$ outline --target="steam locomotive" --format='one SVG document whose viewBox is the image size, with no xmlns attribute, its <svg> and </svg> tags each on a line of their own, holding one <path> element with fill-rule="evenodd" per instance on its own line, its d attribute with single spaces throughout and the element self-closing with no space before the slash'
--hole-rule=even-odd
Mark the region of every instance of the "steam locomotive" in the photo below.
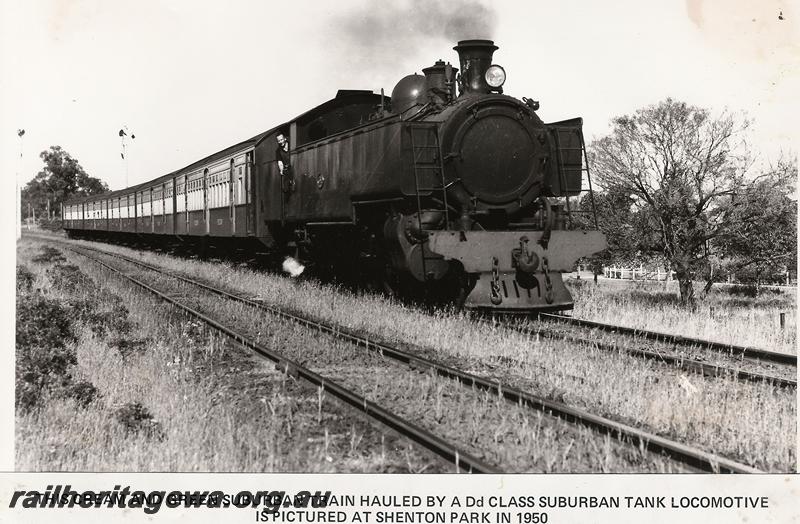
<svg viewBox="0 0 800 524">
<path fill-rule="evenodd" d="M 460 70 L 440 60 L 418 74 L 402 77 L 388 97 L 367 91 L 339 91 L 335 98 L 265 132 L 149 182 L 111 193 L 68 201 L 62 205 L 63 225 L 70 236 L 101 238 L 137 237 L 214 246 L 219 249 L 248 249 L 292 255 L 321 275 L 355 275 L 390 292 L 436 293 L 467 308 L 522 313 L 572 308 L 572 298 L 560 278 L 578 259 L 606 248 L 605 239 L 592 222 L 591 188 L 580 118 L 547 124 L 537 116 L 538 102 L 525 98 L 519 100 L 503 94 L 504 68 L 491 62 L 496 47 L 491 40 L 463 40 L 453 49 L 458 52 Z M 279 133 L 289 137 L 289 166 L 280 173 L 276 140 Z"/>
</svg>

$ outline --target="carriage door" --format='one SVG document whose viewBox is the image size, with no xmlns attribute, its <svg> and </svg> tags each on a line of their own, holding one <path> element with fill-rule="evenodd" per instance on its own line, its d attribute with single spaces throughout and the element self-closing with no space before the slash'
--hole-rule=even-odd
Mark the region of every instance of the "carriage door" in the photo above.
<svg viewBox="0 0 800 524">
<path fill-rule="evenodd" d="M 172 189 L 171 193 L 172 197 L 172 213 L 171 217 L 172 221 L 172 228 L 171 233 L 178 234 L 178 214 L 179 208 L 177 204 L 178 200 L 178 193 L 179 191 L 177 177 L 171 178 L 171 185 Z"/>
<path fill-rule="evenodd" d="M 253 151 L 247 153 L 247 158 L 245 164 L 245 184 L 246 206 L 246 230 L 248 235 L 254 235 L 256 195 L 254 191 L 252 174 L 253 172 Z"/>
<path fill-rule="evenodd" d="M 208 188 L 208 175 L 209 171 L 207 167 L 203 173 L 202 185 L 203 193 L 203 211 L 204 209 L 203 219 L 205 223 L 205 234 L 208 235 L 210 234 L 210 213 L 209 209 Z"/>
<path fill-rule="evenodd" d="M 236 181 L 235 174 L 235 159 L 231 158 L 228 176 L 228 194 L 229 216 L 231 227 L 231 236 L 235 236 L 236 232 L 235 213 L 235 185 Z"/>
</svg>

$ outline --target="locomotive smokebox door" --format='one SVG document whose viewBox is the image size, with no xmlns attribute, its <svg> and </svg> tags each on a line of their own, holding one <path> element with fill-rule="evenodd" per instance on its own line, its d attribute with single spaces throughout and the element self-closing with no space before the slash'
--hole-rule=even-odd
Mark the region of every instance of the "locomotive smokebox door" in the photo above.
<svg viewBox="0 0 800 524">
<path fill-rule="evenodd" d="M 456 199 L 462 202 L 473 202 L 476 210 L 503 209 L 508 213 L 512 213 L 529 204 L 538 197 L 551 160 L 552 140 L 542 122 L 528 108 L 512 98 L 501 95 L 487 95 L 455 108 L 451 117 L 443 124 L 441 144 L 445 161 L 444 166 L 447 181 L 459 181 L 453 187 Z"/>
</svg>

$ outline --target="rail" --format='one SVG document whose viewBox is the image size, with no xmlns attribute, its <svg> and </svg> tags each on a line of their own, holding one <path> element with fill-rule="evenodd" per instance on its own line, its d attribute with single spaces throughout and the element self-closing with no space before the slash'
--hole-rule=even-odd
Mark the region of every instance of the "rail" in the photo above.
<svg viewBox="0 0 800 524">
<path fill-rule="evenodd" d="M 538 318 L 584 327 L 597 329 L 608 332 L 616 332 L 621 334 L 640 337 L 651 340 L 670 343 L 685 346 L 697 346 L 713 351 L 727 352 L 733 355 L 737 355 L 750 359 L 793 366 L 797 367 L 797 355 L 782 353 L 754 347 L 735 345 L 666 333 L 651 331 L 599 322 L 556 314 L 541 313 Z"/>
<path fill-rule="evenodd" d="M 473 473 L 500 473 L 496 468 L 460 450 L 451 444 L 430 432 L 370 401 L 364 397 L 316 373 L 302 365 L 275 352 L 247 336 L 228 327 L 216 320 L 188 306 L 145 283 L 84 252 L 80 249 L 68 248 L 124 278 L 161 299 L 227 336 L 244 347 L 253 351 L 258 355 L 275 363 L 277 369 L 281 369 L 285 372 L 299 377 L 331 394 L 342 401 L 441 457 L 455 464 L 462 470 Z"/>
<path fill-rule="evenodd" d="M 209 285 L 125 256 L 81 246 L 83 248 L 121 259 L 149 270 L 174 278 L 237 302 L 249 305 L 276 316 L 316 330 L 420 369 L 428 369 L 440 376 L 455 380 L 465 386 L 485 391 L 518 405 L 522 405 L 545 413 L 565 421 L 585 426 L 605 435 L 625 440 L 636 446 L 653 453 L 658 453 L 698 471 L 728 473 L 762 473 L 758 469 L 622 423 L 559 402 L 546 399 L 505 385 L 499 382 L 474 375 L 430 360 L 400 349 L 372 336 L 365 336 L 342 326 L 328 324 L 222 290 Z M 265 351 L 267 358 L 283 361 L 282 357 L 251 341 L 250 345 L 258 352 Z M 465 460 L 463 455 L 448 450 L 439 451 L 454 460 Z M 489 471 L 493 469 L 477 462 L 469 465 L 472 471 Z M 303 367 L 291 361 L 290 366 Z M 417 433 L 424 434 L 425 430 L 418 428 Z M 239 333 L 233 333 L 234 337 L 243 338 Z M 368 401 L 361 399 L 358 404 Z"/>
</svg>

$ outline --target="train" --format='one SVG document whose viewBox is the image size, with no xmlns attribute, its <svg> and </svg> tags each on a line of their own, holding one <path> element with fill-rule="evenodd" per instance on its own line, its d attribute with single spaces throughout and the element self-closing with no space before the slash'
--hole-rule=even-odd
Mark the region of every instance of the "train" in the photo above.
<svg viewBox="0 0 800 524">
<path fill-rule="evenodd" d="M 573 268 L 577 260 L 606 248 L 605 236 L 597 229 L 581 117 L 545 124 L 537 114 L 539 102 L 525 97 L 519 99 L 503 94 L 506 70 L 492 60 L 498 47 L 490 40 L 462 40 L 452 49 L 458 53 L 458 68 L 442 60 L 400 79 L 388 97 L 368 90 L 339 90 L 332 99 L 266 131 L 150 181 L 110 193 L 65 201 L 61 208 L 64 229 L 70 237 L 107 240 L 132 238 L 230 250 L 250 250 L 295 259 L 319 276 L 359 278 L 385 292 L 433 295 L 468 309 L 524 314 L 573 308 L 573 300 L 561 277 Z"/>
</svg>

